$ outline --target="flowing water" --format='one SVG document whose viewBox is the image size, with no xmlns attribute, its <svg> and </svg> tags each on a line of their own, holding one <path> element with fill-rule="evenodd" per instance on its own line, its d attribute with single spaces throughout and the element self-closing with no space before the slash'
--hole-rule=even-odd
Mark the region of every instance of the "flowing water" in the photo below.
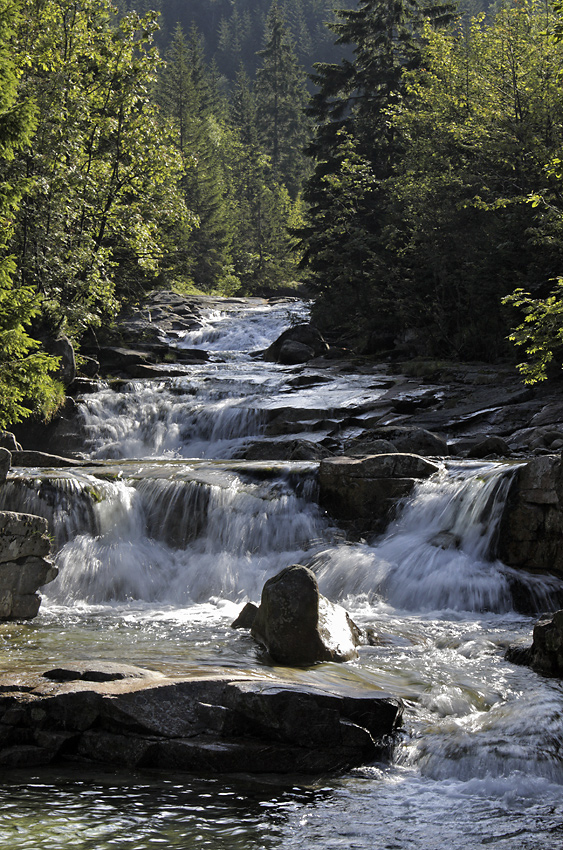
<svg viewBox="0 0 563 850">
<path fill-rule="evenodd" d="M 316 505 L 316 463 L 250 463 L 239 459 L 244 445 L 271 436 L 268 423 L 280 416 L 307 440 L 331 442 L 336 420 L 357 428 L 384 390 L 385 377 L 265 363 L 253 356 L 307 309 L 300 302 L 271 305 L 252 302 L 207 315 L 201 329 L 179 340 L 179 346 L 209 350 L 209 363 L 185 367 L 185 376 L 131 382 L 116 392 L 109 387 L 85 398 L 82 409 L 87 453 L 98 465 L 62 471 L 19 470 L 3 489 L 1 507 L 38 512 L 50 518 L 61 576 L 45 590 L 40 616 L 32 623 L 0 625 L 3 669 L 41 670 L 68 659 L 116 659 L 180 676 L 208 667 L 241 669 L 264 676 L 388 690 L 405 700 L 405 723 L 391 764 L 373 764 L 338 777 L 196 777 L 98 769 L 43 769 L 13 773 L 1 782 L 0 847 L 22 848 L 230 848 L 387 848 L 396 850 L 493 847 L 538 849 L 558 847 L 563 837 L 563 685 L 503 660 L 508 643 L 530 639 L 533 619 L 514 612 L 510 590 L 517 574 L 491 557 L 496 524 L 513 469 L 502 465 L 448 461 L 433 479 L 420 484 L 386 534 L 375 540 L 348 543 Z M 258 601 L 264 581 L 285 566 L 300 562 L 315 570 L 323 593 L 346 606 L 356 621 L 376 630 L 376 645 L 362 648 L 358 661 L 293 671 L 269 666 L 248 635 L 229 628 L 245 600 Z M 556 580 L 519 576 L 539 611 L 551 609 Z M 278 429 L 276 439 L 293 438 L 290 427 Z"/>
</svg>

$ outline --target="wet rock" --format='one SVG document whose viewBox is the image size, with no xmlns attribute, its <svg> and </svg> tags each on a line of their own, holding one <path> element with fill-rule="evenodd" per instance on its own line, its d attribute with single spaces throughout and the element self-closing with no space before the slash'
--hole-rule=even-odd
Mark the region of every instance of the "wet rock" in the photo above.
<svg viewBox="0 0 563 850">
<path fill-rule="evenodd" d="M 39 451 L 16 451 L 12 453 L 12 464 L 14 467 L 35 468 L 39 467 L 64 468 L 80 466 L 81 462 L 74 459 Z"/>
<path fill-rule="evenodd" d="M 73 662 L 57 668 L 44 672 L 43 677 L 51 681 L 58 682 L 82 681 L 99 682 L 119 681 L 126 679 L 148 679 L 161 678 L 162 674 L 155 671 L 115 662 L 93 661 L 85 661 L 83 662 Z"/>
<path fill-rule="evenodd" d="M 72 452 L 81 452 L 84 448 L 84 438 L 77 403 L 73 398 L 67 397 L 63 406 L 54 418 L 47 423 L 40 419 L 31 417 L 16 425 L 13 430 L 18 441 L 29 450 L 35 450 L 47 452 L 57 455 L 67 455 Z"/>
<path fill-rule="evenodd" d="M 297 389 L 307 388 L 333 382 L 334 380 L 333 376 L 323 375 L 299 375 L 291 379 L 287 382 L 287 386 Z"/>
<path fill-rule="evenodd" d="M 0 484 L 6 481 L 7 474 L 11 467 L 11 454 L 9 450 L 0 446 Z"/>
<path fill-rule="evenodd" d="M 307 362 L 311 360 L 316 356 L 313 348 L 300 342 L 293 340 L 286 340 L 280 347 L 276 361 L 284 365 L 294 365 Z"/>
<path fill-rule="evenodd" d="M 533 635 L 533 642 L 531 647 L 516 645 L 509 647 L 505 657 L 513 663 L 529 666 L 537 672 L 547 676 L 563 678 L 563 609 L 551 614 L 544 614 L 534 626 Z"/>
<path fill-rule="evenodd" d="M 371 439 L 371 435 L 364 437 L 357 437 L 344 443 L 344 454 L 347 456 L 370 455 L 395 453 L 399 451 L 390 441 L 376 438 Z"/>
<path fill-rule="evenodd" d="M 67 336 L 61 336 L 54 341 L 50 347 L 52 353 L 60 358 L 59 367 L 53 375 L 67 387 L 73 382 L 76 376 L 76 364 L 73 346 Z"/>
<path fill-rule="evenodd" d="M 177 680 L 157 678 L 147 670 L 148 678 L 130 678 L 101 682 L 81 680 L 57 683 L 40 675 L 24 683 L 3 678 L 0 683 L 0 763 L 5 767 L 56 763 L 66 759 L 137 767 L 205 772 L 314 773 L 346 769 L 389 754 L 393 734 L 401 723 L 402 706 L 399 700 L 370 689 L 330 690 L 278 680 L 206 675 Z"/>
<path fill-rule="evenodd" d="M 320 444 L 305 440 L 298 439 L 283 441 L 257 441 L 244 448 L 236 457 L 248 460 L 289 460 L 297 461 L 318 460 L 331 456 L 331 452 Z"/>
<path fill-rule="evenodd" d="M 48 532 L 48 524 L 45 518 L 33 515 L 6 511 L 1 511 L 0 516 L 0 563 L 17 560 L 27 556 L 43 557 L 49 553 L 51 544 Z"/>
<path fill-rule="evenodd" d="M 512 452 L 505 440 L 499 436 L 491 435 L 473 444 L 469 449 L 466 456 L 469 458 L 485 458 L 490 456 L 509 457 Z"/>
<path fill-rule="evenodd" d="M 408 414 L 418 410 L 427 408 L 439 403 L 442 398 L 442 393 L 435 391 L 429 390 L 414 394 L 410 393 L 400 394 L 390 402 L 394 411 L 402 414 L 406 413 Z"/>
<path fill-rule="evenodd" d="M 252 636 L 265 647 L 274 661 L 289 666 L 309 666 L 321 661 L 347 661 L 357 656 L 357 647 L 361 642 L 361 630 L 356 626 L 343 608 L 332 603 L 320 594 L 316 578 L 312 571 L 300 565 L 294 565 L 283 570 L 264 585 L 259 608 L 251 628 Z"/>
<path fill-rule="evenodd" d="M 29 619 L 35 617 L 40 607 L 40 598 L 36 591 L 45 584 L 55 579 L 59 571 L 46 556 L 50 553 L 51 543 L 48 534 L 48 524 L 44 518 L 32 515 L 5 511 L 0 513 L 0 620 Z"/>
<path fill-rule="evenodd" d="M 563 471 L 560 456 L 548 455 L 533 459 L 519 468 L 515 475 L 500 524 L 497 551 L 498 557 L 510 566 L 533 572 L 549 573 L 563 578 L 563 549 L 561 542 L 563 535 Z"/>
<path fill-rule="evenodd" d="M 426 429 L 414 426 L 383 426 L 370 431 L 374 437 L 390 441 L 400 453 L 411 453 L 424 456 L 447 456 L 449 452 L 447 441 L 442 437 Z"/>
<path fill-rule="evenodd" d="M 275 342 L 270 345 L 263 355 L 265 360 L 289 363 L 300 363 L 327 353 L 330 348 L 316 327 L 310 324 L 299 324 L 285 330 Z M 303 359 L 281 360 L 282 350 L 285 350 L 284 357 L 301 356 Z"/>
<path fill-rule="evenodd" d="M 399 501 L 410 493 L 417 480 L 429 477 L 440 469 L 438 465 L 418 455 L 401 453 L 393 453 L 356 458 L 348 457 L 331 458 L 321 461 L 319 469 L 319 502 L 334 519 L 345 524 L 358 533 L 378 532 L 384 530 Z"/>
<path fill-rule="evenodd" d="M 259 609 L 254 603 L 247 602 L 236 619 L 232 622 L 231 627 L 235 629 L 251 629 Z"/>
</svg>

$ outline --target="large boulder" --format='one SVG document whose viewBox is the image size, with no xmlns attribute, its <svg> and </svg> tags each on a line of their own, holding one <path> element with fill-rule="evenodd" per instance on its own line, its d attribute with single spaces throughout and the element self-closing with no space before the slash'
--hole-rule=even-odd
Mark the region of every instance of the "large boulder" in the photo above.
<svg viewBox="0 0 563 850">
<path fill-rule="evenodd" d="M 384 530 L 399 501 L 411 492 L 417 480 L 428 478 L 440 469 L 439 465 L 417 455 L 402 453 L 391 453 L 361 457 L 339 457 L 322 460 L 319 469 L 319 501 L 333 518 L 359 533 L 378 532 Z"/>
<path fill-rule="evenodd" d="M 35 617 L 40 607 L 40 598 L 36 590 L 54 579 L 59 571 L 47 557 L 50 551 L 51 543 L 48 533 L 48 523 L 43 517 L 6 511 L 0 513 L 0 620 L 29 619 Z"/>
<path fill-rule="evenodd" d="M 60 336 L 51 345 L 51 349 L 52 353 L 60 358 L 58 368 L 55 376 L 67 387 L 73 382 L 76 376 L 76 365 L 74 349 L 70 340 L 65 336 Z"/>
<path fill-rule="evenodd" d="M 549 573 L 563 578 L 563 547 L 561 543 L 563 535 L 563 465 L 560 456 L 546 455 L 534 459 L 520 467 L 515 475 L 500 525 L 497 549 L 498 557 L 508 565 L 534 572 Z"/>
<path fill-rule="evenodd" d="M 11 451 L 21 450 L 21 446 L 16 439 L 15 435 L 11 432 L 7 431 L 0 431 L 0 447 Z"/>
<path fill-rule="evenodd" d="M 302 565 L 295 565 L 285 569 L 265 583 L 262 593 L 260 606 L 252 624 L 251 632 L 253 637 L 265 647 L 274 661 L 289 666 L 309 666 L 322 661 L 347 661 L 357 656 L 357 647 L 361 642 L 361 631 L 342 607 L 334 604 L 320 594 L 316 577 L 312 571 Z"/>
<path fill-rule="evenodd" d="M 263 355 L 265 360 L 281 362 L 289 365 L 308 361 L 313 358 L 327 353 L 329 347 L 317 328 L 310 324 L 299 324 L 285 330 L 265 351 Z"/>
<path fill-rule="evenodd" d="M 401 723 L 402 707 L 400 700 L 367 688 L 342 691 L 292 683 L 279 679 L 210 674 L 195 675 L 185 679 L 169 679 L 152 672 L 111 664 L 71 665 L 33 677 L 0 678 L 0 764 L 3 768 L 32 766 L 63 761 L 107 763 L 120 766 L 194 772 L 307 773 L 316 774 L 349 768 L 389 755 L 393 734 Z"/>
<path fill-rule="evenodd" d="M 563 678 L 563 609 L 551 614 L 543 615 L 534 627 L 532 647 L 525 647 L 518 645 L 511 646 L 506 654 L 507 660 L 520 664 L 529 666 L 537 672 L 549 676 Z"/>
</svg>

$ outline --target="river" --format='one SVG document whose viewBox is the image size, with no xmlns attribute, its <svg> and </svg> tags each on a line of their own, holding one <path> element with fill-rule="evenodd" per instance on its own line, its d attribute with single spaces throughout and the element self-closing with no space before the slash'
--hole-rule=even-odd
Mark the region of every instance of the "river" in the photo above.
<svg viewBox="0 0 563 850">
<path fill-rule="evenodd" d="M 264 362 L 253 355 L 308 310 L 301 302 L 249 302 L 206 314 L 201 329 L 181 337 L 177 345 L 210 351 L 209 362 L 182 367 L 186 376 L 138 381 L 85 396 L 82 407 L 86 454 L 100 465 L 45 474 L 38 470 L 15 470 L 3 492 L 3 507 L 42 513 L 50 519 L 55 538 L 60 577 L 46 589 L 39 617 L 29 624 L 2 624 L 0 638 L 4 670 L 41 670 L 68 659 L 114 659 L 180 676 L 203 667 L 234 668 L 353 688 L 357 682 L 388 691 L 405 700 L 405 723 L 391 763 L 370 765 L 341 776 L 198 777 L 71 767 L 15 771 L 1 782 L 0 846 L 21 850 L 45 848 L 242 848 L 385 848 L 397 850 L 436 850 L 450 845 L 462 850 L 485 847 L 551 849 L 563 839 L 563 684 L 504 661 L 507 645 L 530 637 L 534 619 L 514 612 L 509 589 L 513 572 L 488 555 L 510 470 L 501 465 L 448 460 L 435 478 L 420 484 L 388 531 L 378 539 L 349 542 L 317 507 L 314 462 L 252 463 L 240 459 L 242 447 L 262 437 L 275 412 L 300 411 L 295 428 L 306 439 L 330 444 L 334 422 L 320 413 L 327 409 L 359 416 L 382 391 L 385 377 L 334 370 L 329 381 L 318 371 Z M 305 563 L 316 571 L 322 593 L 344 604 L 358 623 L 376 629 L 377 645 L 361 648 L 358 661 L 292 671 L 270 666 L 247 634 L 229 628 L 245 600 L 258 601 L 263 581 L 291 563 Z M 553 582 L 532 576 L 524 579 L 539 611 L 550 608 Z"/>
</svg>

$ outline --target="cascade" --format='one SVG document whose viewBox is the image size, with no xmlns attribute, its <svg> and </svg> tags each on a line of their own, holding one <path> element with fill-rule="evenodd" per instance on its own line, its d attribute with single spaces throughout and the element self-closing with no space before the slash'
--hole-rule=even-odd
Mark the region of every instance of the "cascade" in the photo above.
<svg viewBox="0 0 563 850">
<path fill-rule="evenodd" d="M 291 563 L 305 563 L 316 572 L 322 593 L 346 606 L 357 623 L 375 629 L 373 645 L 362 647 L 358 661 L 290 673 L 297 680 L 388 690 L 405 700 L 406 726 L 390 766 L 372 765 L 346 776 L 303 783 L 297 776 L 287 785 L 232 779 L 130 777 L 90 779 L 97 803 L 84 807 L 82 780 L 48 777 L 11 789 L 20 806 L 50 803 L 60 813 L 53 836 L 63 823 L 89 836 L 99 848 L 119 846 L 130 829 L 131 843 L 144 850 L 159 842 L 178 848 L 195 846 L 205 834 L 214 847 L 262 848 L 311 846 L 434 850 L 451 842 L 460 850 L 471 850 L 492 842 L 500 848 L 551 849 L 563 825 L 563 687 L 503 660 L 507 644 L 529 636 L 533 619 L 515 612 L 510 590 L 517 579 L 541 609 L 550 607 L 561 583 L 545 577 L 516 574 L 495 558 L 495 534 L 514 465 L 447 460 L 436 476 L 417 485 L 385 533 L 374 540 L 347 541 L 317 505 L 316 463 L 248 462 L 234 459 L 254 438 L 268 439 L 267 422 L 279 411 L 357 411 L 380 392 L 372 376 L 329 373 L 330 380 L 290 385 L 301 370 L 258 361 L 252 353 L 270 344 L 291 321 L 290 312 L 303 319 L 308 308 L 299 302 L 269 306 L 253 301 L 206 314 L 201 328 L 176 341 L 179 347 L 206 349 L 211 360 L 185 369 L 185 376 L 130 382 L 116 391 L 106 387 L 84 399 L 81 412 L 88 456 L 99 464 L 56 471 L 18 470 L 0 492 L 0 507 L 43 514 L 53 529 L 59 578 L 47 588 L 39 619 L 27 627 L 10 626 L 10 664 L 41 670 L 69 657 L 119 660 L 177 675 L 216 665 L 276 677 L 247 635 L 229 628 L 245 600 L 258 601 L 264 581 Z M 32 824 L 23 818 L 24 829 L 12 835 L 0 825 L 0 838 L 22 850 L 38 847 Z M 293 431 L 313 442 L 330 436 L 329 416 L 312 429 L 304 415 Z M 137 808 L 130 814 L 122 790 L 125 785 Z"/>
</svg>

